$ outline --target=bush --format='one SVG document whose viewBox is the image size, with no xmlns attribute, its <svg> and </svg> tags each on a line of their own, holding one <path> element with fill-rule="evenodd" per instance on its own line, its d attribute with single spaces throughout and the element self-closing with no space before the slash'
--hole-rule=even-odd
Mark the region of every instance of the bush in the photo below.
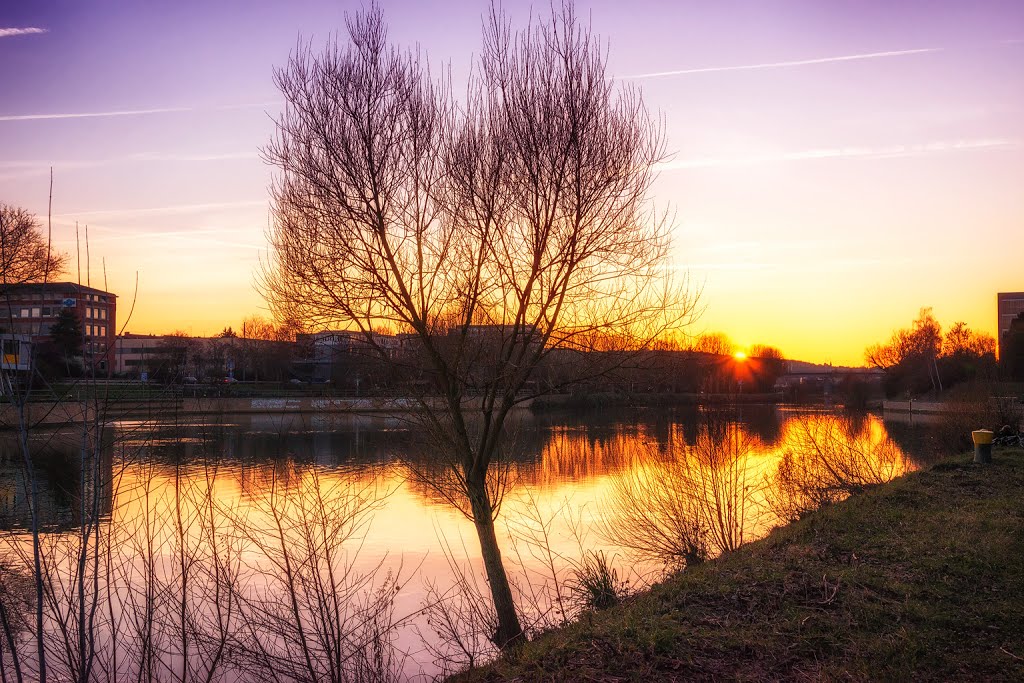
<svg viewBox="0 0 1024 683">
<path fill-rule="evenodd" d="M 573 570 L 573 579 L 570 583 L 569 587 L 578 606 L 582 609 L 600 610 L 609 608 L 619 603 L 628 591 L 628 584 L 620 580 L 617 570 L 612 566 L 612 562 L 603 551 L 588 551 L 583 557 L 580 565 Z"/>
</svg>

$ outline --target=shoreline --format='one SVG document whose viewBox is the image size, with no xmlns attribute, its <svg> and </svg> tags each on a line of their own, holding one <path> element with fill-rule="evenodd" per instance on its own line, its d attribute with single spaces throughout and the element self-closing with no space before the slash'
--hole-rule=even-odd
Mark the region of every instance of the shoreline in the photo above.
<svg viewBox="0 0 1024 683">
<path fill-rule="evenodd" d="M 1024 678 L 1024 602 L 1020 598 L 1024 579 L 1024 449 L 996 449 L 992 465 L 975 465 L 968 454 L 954 457 L 820 509 L 733 552 L 684 571 L 608 610 L 584 613 L 578 621 L 545 634 L 485 666 L 451 677 L 452 682 L 546 680 L 556 681 L 751 680 L 1019 680 Z"/>
</svg>

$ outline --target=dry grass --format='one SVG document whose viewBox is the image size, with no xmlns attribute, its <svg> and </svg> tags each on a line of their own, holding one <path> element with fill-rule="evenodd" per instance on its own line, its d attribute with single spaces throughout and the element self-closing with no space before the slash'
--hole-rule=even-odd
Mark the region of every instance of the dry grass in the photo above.
<svg viewBox="0 0 1024 683">
<path fill-rule="evenodd" d="M 833 504 L 734 552 L 681 573 L 623 605 L 598 613 L 587 613 L 574 625 L 548 634 L 488 667 L 464 676 L 463 680 L 483 681 L 822 680 L 1024 680 L 1024 500 L 1024 450 L 997 450 L 993 466 L 980 467 L 963 455 Z"/>
</svg>

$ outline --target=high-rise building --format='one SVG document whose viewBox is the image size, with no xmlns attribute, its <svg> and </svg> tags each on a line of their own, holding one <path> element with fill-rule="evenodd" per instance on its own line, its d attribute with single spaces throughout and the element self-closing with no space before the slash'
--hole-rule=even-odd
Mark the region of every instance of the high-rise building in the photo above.
<svg viewBox="0 0 1024 683">
<path fill-rule="evenodd" d="M 999 345 L 1000 355 L 1001 359 L 1003 356 L 1003 348 L 1004 338 L 1010 327 L 1011 321 L 1024 311 L 1024 292 L 997 293 L 997 340 Z"/>
</svg>

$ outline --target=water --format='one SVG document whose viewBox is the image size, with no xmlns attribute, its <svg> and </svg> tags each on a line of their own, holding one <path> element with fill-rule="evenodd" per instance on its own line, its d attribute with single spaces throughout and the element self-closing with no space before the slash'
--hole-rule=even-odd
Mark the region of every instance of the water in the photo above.
<svg viewBox="0 0 1024 683">
<path fill-rule="evenodd" d="M 230 681 L 241 676 L 225 645 L 225 660 L 214 660 L 210 634 L 249 628 L 247 647 L 297 657 L 286 630 L 297 621 L 287 588 L 285 559 L 302 560 L 291 569 L 309 606 L 328 594 L 365 607 L 369 596 L 387 593 L 392 642 L 405 656 L 397 666 L 406 677 L 443 670 L 439 660 L 465 660 L 465 648 L 444 649 L 437 633 L 439 616 L 473 616 L 454 589 L 460 578 L 486 595 L 474 526 L 451 502 L 434 455 L 405 420 L 383 417 L 266 415 L 182 424 L 119 421 L 106 428 L 99 457 L 82 468 L 80 436 L 74 432 L 37 434 L 32 437 L 45 551 L 56 596 L 46 602 L 54 651 L 72 641 L 56 625 L 83 604 L 75 585 L 84 519 L 98 511 L 100 526 L 87 529 L 86 587 L 97 595 L 98 660 L 120 654 L 119 675 L 137 671 L 140 661 L 166 679 L 201 673 L 214 662 Z M 611 563 L 619 583 L 634 590 L 656 580 L 681 557 L 657 541 L 666 528 L 678 542 L 680 505 L 704 527 L 693 534 L 708 557 L 757 538 L 832 492 L 804 485 L 822 478 L 821 462 L 792 457 L 827 442 L 834 448 L 827 470 L 857 484 L 883 481 L 917 466 L 913 458 L 892 440 L 879 418 L 764 406 L 745 406 L 728 411 L 640 410 L 582 416 L 517 414 L 509 426 L 505 457 L 508 481 L 497 526 L 504 557 L 528 623 L 537 631 L 573 616 L 581 606 L 572 590 L 578 568 L 597 551 Z M 15 441 L 6 438 L 0 480 L 0 527 L 5 530 L 2 567 L 8 592 L 26 594 L 31 567 L 27 479 Z M 366 629 L 355 628 L 346 648 L 368 652 Z M 488 656 L 480 623 L 469 650 Z M 218 575 L 235 581 L 236 599 L 218 587 Z M 363 618 L 342 605 L 332 618 Z M 440 613 L 422 611 L 442 596 L 446 600 Z M 21 647 L 30 661 L 28 630 L 23 628 Z M 234 602 L 226 628 L 220 606 Z M 30 613 L 31 598 L 10 605 Z M 342 577 L 325 591 L 318 580 Z"/>
</svg>

